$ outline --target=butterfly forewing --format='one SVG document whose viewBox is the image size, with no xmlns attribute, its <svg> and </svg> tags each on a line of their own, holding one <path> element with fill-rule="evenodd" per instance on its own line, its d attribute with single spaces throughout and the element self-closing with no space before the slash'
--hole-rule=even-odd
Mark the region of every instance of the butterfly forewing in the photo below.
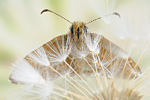
<svg viewBox="0 0 150 100">
<path fill-rule="evenodd" d="M 65 34 L 67 35 L 62 35 L 55 38 L 45 44 L 33 51 L 24 58 L 34 69 L 38 70 L 40 74 L 41 74 L 43 78 L 46 78 L 47 75 L 49 75 L 51 79 L 55 79 L 56 77 L 61 76 L 57 73 L 61 73 L 59 74 L 63 75 L 68 72 L 71 73 L 73 72 L 69 69 L 69 67 L 62 61 L 64 60 L 69 64 L 71 64 L 71 60 L 73 59 L 68 58 L 69 53 L 70 55 L 71 49 L 71 39 L 69 34 Z M 14 79 L 13 81 L 13 74 L 11 74 L 10 76 L 10 80 L 13 82 L 14 80 L 16 84 L 17 83 Z"/>
<path fill-rule="evenodd" d="M 106 67 L 110 72 L 111 70 L 111 74 L 124 74 L 124 76 L 129 76 L 127 75 L 135 76 L 135 73 L 141 73 L 141 72 L 139 67 L 131 57 L 129 57 L 127 53 L 122 49 L 113 43 L 106 39 L 107 38 L 102 37 L 100 42 L 99 43 L 101 50 L 100 48 L 100 52 L 99 56 L 104 67 Z"/>
</svg>

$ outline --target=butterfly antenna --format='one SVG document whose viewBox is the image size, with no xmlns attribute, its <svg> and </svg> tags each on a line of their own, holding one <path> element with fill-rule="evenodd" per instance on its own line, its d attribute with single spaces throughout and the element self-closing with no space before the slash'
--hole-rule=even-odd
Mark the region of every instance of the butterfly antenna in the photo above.
<svg viewBox="0 0 150 100">
<path fill-rule="evenodd" d="M 41 13 L 42 14 L 46 12 L 50 12 L 62 18 L 67 21 L 71 24 L 73 23 L 64 17 L 48 9 L 44 9 Z"/>
<path fill-rule="evenodd" d="M 121 17 L 119 13 L 115 12 L 114 13 L 106 15 L 104 16 L 116 15 L 120 18 Z M 103 17 L 98 17 L 100 18 L 97 18 L 93 20 L 92 20 L 85 24 L 88 24 L 97 20 L 101 19 Z"/>
</svg>

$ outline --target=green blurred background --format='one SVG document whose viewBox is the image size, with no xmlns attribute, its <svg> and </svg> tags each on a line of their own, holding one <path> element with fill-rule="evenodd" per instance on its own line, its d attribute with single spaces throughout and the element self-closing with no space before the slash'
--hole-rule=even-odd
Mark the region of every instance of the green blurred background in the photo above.
<svg viewBox="0 0 150 100">
<path fill-rule="evenodd" d="M 0 0 L 0 100 L 6 99 L 6 97 L 17 86 L 12 84 L 7 80 L 11 72 L 11 64 L 15 62 L 18 58 L 22 58 L 40 45 L 42 45 L 56 36 L 67 33 L 71 25 L 63 19 L 56 16 L 56 15 L 49 13 L 45 13 L 41 16 L 40 13 L 43 9 L 47 8 L 52 10 L 58 13 L 71 21 L 71 22 L 76 21 L 80 21 L 87 22 L 93 19 L 103 15 L 107 14 L 105 3 L 102 9 L 101 4 L 94 5 L 89 2 L 98 2 L 102 0 Z M 150 0 L 115 0 L 115 5 L 113 11 L 118 11 L 121 15 L 121 17 L 129 15 L 131 17 L 135 18 L 140 17 L 137 15 L 146 16 L 150 15 Z M 90 32 L 94 32 L 98 33 L 99 32 L 112 41 L 121 47 L 128 52 L 130 48 L 129 42 L 130 44 L 133 36 L 133 38 L 138 34 L 136 33 L 129 37 L 130 33 L 125 35 L 127 37 L 122 39 L 118 37 L 119 33 L 117 34 L 112 34 L 107 28 L 110 25 L 107 25 L 106 30 L 105 27 L 104 21 L 97 21 L 88 25 Z M 137 60 L 141 53 L 144 49 L 146 45 L 149 41 L 149 39 L 144 39 L 150 34 L 147 30 L 145 33 L 138 35 L 144 37 L 136 40 L 135 44 L 133 48 L 133 52 L 136 50 L 137 53 L 130 53 L 133 58 Z M 144 52 L 145 56 L 140 66 L 146 66 L 149 64 L 147 60 L 149 56 L 149 52 Z M 116 26 L 115 32 L 119 31 Z M 111 25 L 115 25 L 115 23 L 118 19 Z M 149 23 L 145 26 L 150 25 Z M 140 20 L 137 20 L 137 24 L 138 22 Z"/>
</svg>

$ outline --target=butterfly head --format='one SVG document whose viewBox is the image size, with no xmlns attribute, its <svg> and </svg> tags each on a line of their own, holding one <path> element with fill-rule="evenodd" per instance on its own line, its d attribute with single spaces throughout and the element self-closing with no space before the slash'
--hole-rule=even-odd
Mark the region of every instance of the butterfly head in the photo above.
<svg viewBox="0 0 150 100">
<path fill-rule="evenodd" d="M 73 39 L 74 40 L 78 40 L 82 38 L 83 38 L 83 37 L 87 32 L 87 26 L 86 28 L 85 23 L 81 22 L 74 22 L 71 27 L 70 29 L 71 35 L 71 36 Z"/>
<path fill-rule="evenodd" d="M 84 35 L 88 34 L 87 33 L 87 27 L 84 25 L 86 25 L 93 22 L 94 21 L 101 19 L 101 17 L 99 17 L 90 21 L 86 23 L 80 22 L 73 22 L 73 23 L 64 17 L 56 13 L 51 10 L 47 9 L 45 9 L 40 13 L 43 14 L 45 12 L 50 12 L 62 18 L 71 24 L 72 24 L 71 28 L 70 29 L 71 36 L 74 41 L 78 40 L 76 41 L 78 41 L 83 39 Z M 120 15 L 116 12 L 114 12 L 114 13 L 106 15 L 104 16 L 115 15 L 116 15 L 120 17 Z"/>
</svg>

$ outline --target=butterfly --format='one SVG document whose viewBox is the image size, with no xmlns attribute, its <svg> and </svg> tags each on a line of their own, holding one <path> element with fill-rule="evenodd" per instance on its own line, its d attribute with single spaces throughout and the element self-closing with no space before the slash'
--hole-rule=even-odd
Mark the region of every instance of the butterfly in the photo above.
<svg viewBox="0 0 150 100">
<path fill-rule="evenodd" d="M 48 76 L 53 80 L 58 78 L 60 76 L 69 75 L 73 76 L 74 75 L 80 76 L 85 75 L 89 75 L 104 76 L 110 77 L 114 75 L 116 76 L 127 77 L 134 77 L 139 75 L 137 74 L 141 73 L 141 71 L 139 67 L 135 61 L 123 50 L 118 46 L 113 43 L 100 34 L 92 33 L 89 32 L 86 25 L 92 22 L 101 18 L 97 18 L 87 23 L 81 22 L 75 22 L 71 23 L 70 21 L 58 14 L 50 10 L 46 9 L 41 12 L 41 14 L 45 12 L 51 12 L 66 20 L 70 23 L 72 24 L 68 33 L 56 37 L 51 40 L 33 51 L 26 56 L 23 60 L 23 62 L 20 62 L 19 65 L 22 66 L 22 63 L 26 62 L 29 65 L 35 69 L 39 71 L 42 77 L 45 78 Z M 14 68 L 9 78 L 10 79 L 12 83 L 23 83 L 23 82 L 16 79 L 15 78 L 15 73 L 17 68 Z M 119 14 L 117 13 L 112 13 L 114 14 L 119 16 Z"/>
</svg>

